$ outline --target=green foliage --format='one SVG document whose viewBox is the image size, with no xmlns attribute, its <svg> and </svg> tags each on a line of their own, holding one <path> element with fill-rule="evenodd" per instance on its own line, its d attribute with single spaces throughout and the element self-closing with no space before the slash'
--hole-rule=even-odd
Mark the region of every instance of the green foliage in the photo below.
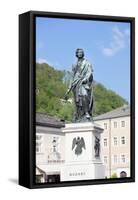
<svg viewBox="0 0 138 200">
<path fill-rule="evenodd" d="M 111 176 L 111 178 L 118 178 L 116 173 L 113 173 Z"/>
<path fill-rule="evenodd" d="M 72 119 L 74 111 L 74 106 L 70 103 L 66 103 L 64 104 L 63 104 L 60 110 L 58 115 L 59 117 L 60 118 L 61 118 L 67 121 L 72 121 Z"/>
<path fill-rule="evenodd" d="M 94 86 L 94 110 L 93 112 L 94 116 L 102 114 L 110 111 L 118 107 L 120 107 L 124 105 L 124 104 L 128 104 L 126 103 L 128 102 L 111 90 L 107 90 L 103 85 L 99 83 L 95 83 Z"/>
<path fill-rule="evenodd" d="M 67 90 L 67 86 L 63 83 L 64 72 L 57 70 L 56 70 L 52 67 L 51 67 L 47 64 L 37 64 L 36 67 L 36 112 L 46 113 L 52 116 L 57 116 L 64 119 L 71 121 L 73 110 L 73 106 L 69 104 L 69 105 L 62 102 L 61 99 L 63 99 L 66 91 Z"/>
<path fill-rule="evenodd" d="M 70 81 L 71 75 L 69 72 L 57 70 L 45 63 L 41 64 L 36 64 L 36 112 L 46 113 L 52 116 L 56 116 L 67 121 L 72 121 L 74 110 L 74 104 L 67 102 L 66 103 L 63 99 Z M 121 106 L 125 103 L 127 103 L 124 99 L 116 94 L 112 91 L 111 90 L 107 90 L 102 84 L 96 83 L 94 81 L 94 108 L 93 115 L 95 116 L 109 111 Z M 72 94 L 70 94 L 70 97 L 72 97 Z"/>
</svg>

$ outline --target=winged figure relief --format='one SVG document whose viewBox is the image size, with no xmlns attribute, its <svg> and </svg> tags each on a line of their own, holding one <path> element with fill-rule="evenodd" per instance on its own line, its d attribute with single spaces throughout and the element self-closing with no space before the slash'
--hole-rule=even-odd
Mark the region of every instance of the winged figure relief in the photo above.
<svg viewBox="0 0 138 200">
<path fill-rule="evenodd" d="M 84 138 L 82 136 L 81 138 L 79 137 L 75 138 L 74 138 L 72 142 L 72 151 L 75 147 L 75 153 L 77 156 L 81 154 L 82 154 L 82 150 L 83 148 L 86 149 L 85 144 Z"/>
</svg>

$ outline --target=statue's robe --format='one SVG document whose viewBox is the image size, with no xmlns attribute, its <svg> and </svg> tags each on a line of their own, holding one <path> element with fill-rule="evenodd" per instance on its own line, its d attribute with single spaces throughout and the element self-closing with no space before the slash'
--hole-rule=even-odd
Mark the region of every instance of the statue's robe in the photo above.
<svg viewBox="0 0 138 200">
<path fill-rule="evenodd" d="M 75 102 L 76 105 L 81 107 L 82 106 L 83 106 L 82 100 L 83 98 L 87 98 L 88 99 L 89 107 L 89 114 L 92 115 L 93 96 L 92 92 L 92 88 L 93 74 L 92 66 L 86 59 L 82 59 L 84 60 L 80 63 L 78 61 L 75 66 L 74 66 L 72 70 L 73 72 L 73 76 L 72 85 L 71 83 L 72 90 L 74 94 Z"/>
</svg>

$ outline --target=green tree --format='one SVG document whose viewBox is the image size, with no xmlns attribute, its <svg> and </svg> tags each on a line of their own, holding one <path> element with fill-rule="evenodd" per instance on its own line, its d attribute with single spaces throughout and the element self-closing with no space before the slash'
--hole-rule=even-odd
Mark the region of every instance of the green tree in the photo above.
<svg viewBox="0 0 138 200">
<path fill-rule="evenodd" d="M 111 176 L 111 178 L 118 178 L 116 173 L 113 173 Z"/>
</svg>

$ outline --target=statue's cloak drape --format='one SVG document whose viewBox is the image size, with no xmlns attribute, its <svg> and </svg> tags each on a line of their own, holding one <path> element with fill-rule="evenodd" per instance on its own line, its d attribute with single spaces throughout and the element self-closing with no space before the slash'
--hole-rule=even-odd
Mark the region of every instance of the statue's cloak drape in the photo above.
<svg viewBox="0 0 138 200">
<path fill-rule="evenodd" d="M 80 100 L 82 96 L 87 96 L 89 100 L 89 107 L 90 113 L 88 114 L 92 115 L 92 114 L 93 98 L 92 84 L 93 78 L 93 71 L 92 66 L 85 58 L 80 65 L 78 62 L 74 67 L 73 70 L 73 76 L 72 85 L 71 83 L 72 90 L 74 94 L 75 100 L 75 102 L 81 105 L 81 100 Z"/>
</svg>

